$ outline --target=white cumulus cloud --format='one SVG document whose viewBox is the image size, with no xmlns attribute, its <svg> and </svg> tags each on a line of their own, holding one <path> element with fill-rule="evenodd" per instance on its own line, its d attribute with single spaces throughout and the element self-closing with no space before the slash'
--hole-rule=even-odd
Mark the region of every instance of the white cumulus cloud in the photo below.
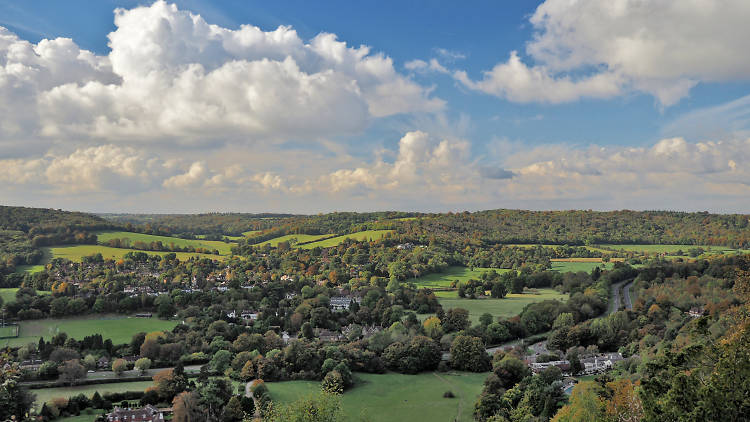
<svg viewBox="0 0 750 422">
<path fill-rule="evenodd" d="M 673 105 L 686 96 L 695 85 L 701 82 L 747 81 L 750 77 L 750 57 L 747 53 L 746 41 L 750 36 L 747 18 L 750 14 L 750 2 L 743 0 L 704 1 L 656 0 L 545 0 L 529 19 L 534 29 L 533 38 L 526 44 L 526 52 L 535 65 L 528 66 L 515 54 L 489 71 L 479 81 L 472 81 L 463 73 L 456 73 L 456 78 L 470 88 L 513 101 L 563 102 L 586 98 L 605 98 L 622 93 L 637 91 L 651 94 L 664 106 Z"/>
</svg>

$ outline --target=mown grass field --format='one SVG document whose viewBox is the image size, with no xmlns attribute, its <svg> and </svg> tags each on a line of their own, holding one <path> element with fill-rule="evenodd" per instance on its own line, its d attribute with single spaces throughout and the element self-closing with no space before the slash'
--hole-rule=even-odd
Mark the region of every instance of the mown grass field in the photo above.
<svg viewBox="0 0 750 422">
<path fill-rule="evenodd" d="M 24 272 L 32 274 L 43 271 L 45 268 L 45 266 L 41 264 L 37 264 L 39 265 L 23 265 L 17 266 L 15 271 L 18 272 Z"/>
<path fill-rule="evenodd" d="M 452 308 L 463 308 L 469 311 L 469 316 L 472 324 L 477 324 L 481 315 L 485 313 L 491 314 L 495 320 L 499 317 L 507 318 L 520 314 L 524 307 L 528 304 L 550 299 L 559 300 L 563 301 L 568 299 L 568 294 L 561 294 L 552 289 L 538 289 L 534 292 L 528 292 L 521 294 L 508 294 L 504 299 L 483 298 L 477 299 L 459 298 L 456 291 L 436 292 L 438 299 L 444 310 Z"/>
<path fill-rule="evenodd" d="M 0 345 L 19 346 L 32 342 L 36 343 L 41 336 L 48 340 L 57 333 L 64 332 L 70 337 L 80 340 L 87 335 L 100 334 L 106 339 L 111 339 L 114 344 L 129 343 L 133 335 L 139 332 L 147 332 L 170 330 L 177 325 L 178 321 L 167 321 L 154 318 L 142 318 L 126 317 L 119 315 L 98 315 L 81 318 L 49 319 L 20 321 L 19 337 L 0 341 Z"/>
<path fill-rule="evenodd" d="M 113 383 L 83 386 L 63 387 L 37 389 L 29 390 L 36 395 L 35 405 L 38 409 L 44 403 L 54 398 L 62 397 L 67 398 L 75 396 L 79 394 L 83 394 L 89 397 L 97 391 L 101 394 L 115 392 L 138 391 L 143 391 L 147 388 L 153 385 L 153 381 L 139 381 L 135 382 L 131 382 Z M 93 417 L 89 416 L 88 419 L 69 419 L 75 421 L 79 420 L 86 421 L 93 421 Z"/>
<path fill-rule="evenodd" d="M 424 373 L 416 375 L 389 374 L 354 374 L 360 382 L 342 395 L 342 405 L 346 420 L 367 420 L 375 422 L 406 421 L 457 421 L 466 422 L 473 421 L 472 414 L 474 402 L 480 393 L 487 373 Z M 308 381 L 289 381 L 286 382 L 267 383 L 271 397 L 276 403 L 287 404 L 307 395 L 320 392 L 320 383 Z M 446 391 L 452 391 L 456 398 L 442 398 Z"/>
<path fill-rule="evenodd" d="M 3 303 L 11 303 L 16 301 L 16 294 L 20 288 L 0 288 L 0 296 L 2 299 Z M 37 295 L 46 295 L 51 294 L 51 291 L 37 291 Z"/>
<path fill-rule="evenodd" d="M 271 239 L 264 242 L 257 244 L 257 246 L 263 246 L 267 244 L 275 248 L 280 242 L 284 242 L 286 241 L 293 245 L 297 243 L 308 242 L 312 242 L 332 235 L 329 234 L 319 235 L 295 234 L 291 234 Z"/>
<path fill-rule="evenodd" d="M 343 242 L 346 239 L 351 239 L 359 241 L 365 241 L 378 240 L 388 234 L 393 232 L 393 230 L 369 230 L 335 237 L 302 245 L 300 245 L 300 248 L 307 249 L 311 249 L 317 247 L 331 247 L 336 246 Z"/>
<path fill-rule="evenodd" d="M 202 248 L 210 250 L 218 250 L 220 255 L 229 255 L 231 252 L 231 247 L 237 245 L 233 243 L 226 243 L 222 241 L 216 241 L 197 239 L 184 239 L 173 237 L 153 235 L 121 231 L 96 232 L 99 243 L 103 243 L 113 239 L 119 239 L 128 238 L 131 244 L 137 241 L 148 243 L 160 241 L 165 246 L 172 244 L 179 247 L 184 247 L 191 246 L 195 248 Z"/>
<path fill-rule="evenodd" d="M 499 273 L 507 272 L 512 270 L 505 269 L 483 268 L 476 268 L 472 269 L 467 267 L 457 266 L 452 266 L 442 273 L 436 273 L 430 274 L 416 278 L 409 278 L 405 282 L 414 283 L 417 287 L 444 288 L 450 287 L 451 282 L 456 280 L 463 282 L 473 279 L 479 279 L 481 273 L 494 270 Z"/>
<path fill-rule="evenodd" d="M 139 251 L 133 249 L 113 248 L 101 245 L 66 245 L 60 246 L 44 247 L 45 254 L 53 258 L 63 258 L 78 262 L 85 256 L 89 256 L 100 252 L 104 258 L 119 259 L 129 252 L 144 252 L 151 255 L 157 255 L 162 256 L 171 252 Z M 215 259 L 223 260 L 226 256 L 207 254 L 176 252 L 177 259 L 186 260 L 192 257 Z"/>
</svg>

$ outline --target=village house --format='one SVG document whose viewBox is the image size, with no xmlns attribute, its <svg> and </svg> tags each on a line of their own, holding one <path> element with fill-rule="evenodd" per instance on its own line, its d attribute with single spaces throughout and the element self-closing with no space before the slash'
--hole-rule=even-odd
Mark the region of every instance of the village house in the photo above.
<svg viewBox="0 0 750 422">
<path fill-rule="evenodd" d="M 539 363 L 535 362 L 529 365 L 533 373 L 537 374 L 547 369 L 552 367 L 556 367 L 560 369 L 564 373 L 570 372 L 570 362 L 567 360 L 559 360 L 557 361 L 552 361 Z"/>
<path fill-rule="evenodd" d="M 318 337 L 321 341 L 326 342 L 335 342 L 341 340 L 343 336 L 341 333 L 325 329 L 321 329 L 318 333 Z"/>
<path fill-rule="evenodd" d="M 361 298 L 357 297 L 347 296 L 335 296 L 330 298 L 330 306 L 333 311 L 349 310 L 352 301 L 359 303 L 361 302 Z"/>
<path fill-rule="evenodd" d="M 259 318 L 259 313 L 255 311 L 245 310 L 240 315 L 243 320 L 248 321 L 255 321 Z"/>
<path fill-rule="evenodd" d="M 688 311 L 688 315 L 692 318 L 697 318 L 701 317 L 705 315 L 705 311 L 703 307 L 693 307 Z"/>
<path fill-rule="evenodd" d="M 619 353 L 608 353 L 604 354 L 600 354 L 580 359 L 581 363 L 584 367 L 584 374 L 589 375 L 605 372 L 612 369 L 617 362 L 624 360 L 623 356 Z"/>
<path fill-rule="evenodd" d="M 149 422 L 164 421 L 164 415 L 162 411 L 151 405 L 144 406 L 146 407 L 136 409 L 115 407 L 113 411 L 107 414 L 107 422 Z"/>
</svg>

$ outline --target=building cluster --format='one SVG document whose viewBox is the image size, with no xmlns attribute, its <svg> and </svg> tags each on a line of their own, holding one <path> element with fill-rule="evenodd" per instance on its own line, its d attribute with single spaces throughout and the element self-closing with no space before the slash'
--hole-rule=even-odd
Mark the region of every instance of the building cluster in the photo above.
<svg viewBox="0 0 750 422">
<path fill-rule="evenodd" d="M 611 370 L 616 364 L 624 359 L 621 353 L 604 353 L 591 355 L 580 358 L 580 362 L 583 367 L 582 375 L 590 375 L 599 374 Z M 546 362 L 535 362 L 528 364 L 534 374 L 537 374 L 551 367 L 558 367 L 565 375 L 570 375 L 571 367 L 570 361 L 566 360 L 558 360 Z"/>
</svg>

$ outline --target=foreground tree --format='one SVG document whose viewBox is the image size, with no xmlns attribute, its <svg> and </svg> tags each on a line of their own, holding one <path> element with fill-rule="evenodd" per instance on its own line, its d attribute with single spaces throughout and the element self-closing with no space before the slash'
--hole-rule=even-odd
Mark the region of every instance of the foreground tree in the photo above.
<svg viewBox="0 0 750 422">
<path fill-rule="evenodd" d="M 319 394 L 302 398 L 286 406 L 280 407 L 273 407 L 268 411 L 264 421 L 267 422 L 339 422 L 344 421 L 344 416 L 341 407 L 340 396 L 324 392 Z"/>
</svg>

